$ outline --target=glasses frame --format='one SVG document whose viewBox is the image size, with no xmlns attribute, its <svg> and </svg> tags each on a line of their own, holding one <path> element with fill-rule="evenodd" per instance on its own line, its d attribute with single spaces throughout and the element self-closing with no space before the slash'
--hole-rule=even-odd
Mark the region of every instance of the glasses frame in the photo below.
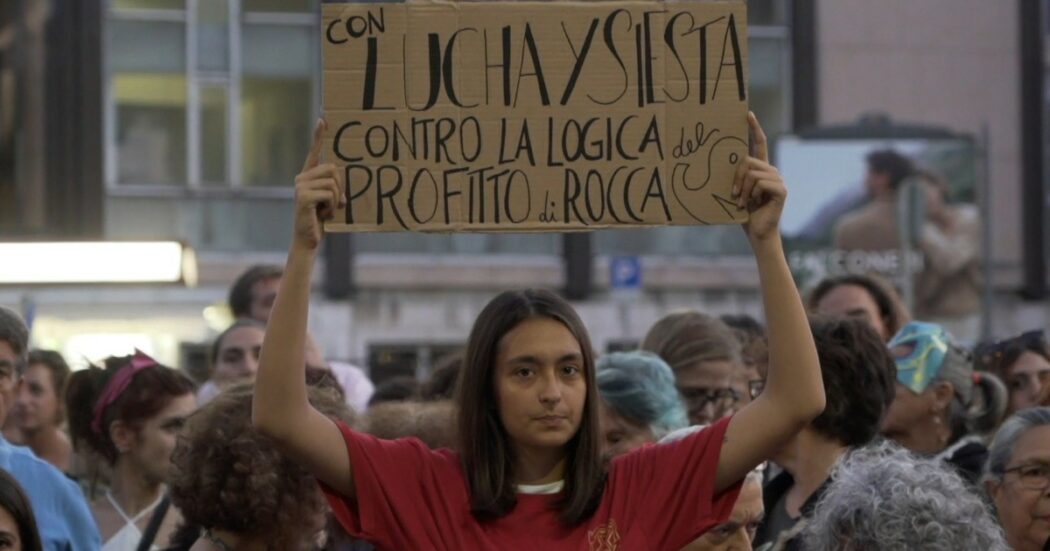
<svg viewBox="0 0 1050 551">
<path fill-rule="evenodd" d="M 688 388 L 684 389 L 680 388 L 678 390 L 683 403 L 689 409 L 701 409 L 710 404 L 717 404 L 724 401 L 731 406 L 739 403 L 741 397 L 737 391 L 730 387 L 720 389 L 700 388 Z"/>
<path fill-rule="evenodd" d="M 1002 472 L 1004 476 L 1011 473 L 1018 473 L 1018 480 L 1022 487 L 1032 490 L 1045 490 L 1050 487 L 1050 464 L 1040 463 L 1038 464 L 1025 464 L 1006 469 Z M 1020 470 L 1041 465 L 1046 471 L 1045 476 L 1041 477 L 1043 481 L 1041 485 L 1031 485 L 1024 482 L 1025 479 L 1020 475 Z"/>
</svg>

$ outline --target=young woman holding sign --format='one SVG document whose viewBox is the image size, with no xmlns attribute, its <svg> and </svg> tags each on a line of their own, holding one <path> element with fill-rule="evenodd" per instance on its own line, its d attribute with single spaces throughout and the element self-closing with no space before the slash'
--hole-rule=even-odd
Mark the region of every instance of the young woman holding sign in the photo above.
<svg viewBox="0 0 1050 551">
<path fill-rule="evenodd" d="M 679 442 L 646 448 L 623 456 L 602 468 L 594 358 L 587 331 L 571 306 L 551 292 L 533 290 L 501 293 L 482 310 L 470 335 L 458 394 L 460 451 L 431 451 L 416 440 L 386 441 L 362 434 L 317 412 L 307 401 L 303 364 L 311 274 L 322 235 L 322 221 L 332 215 L 334 205 L 345 203 L 335 166 L 319 163 L 325 125 L 319 121 L 310 153 L 296 183 L 295 235 L 262 350 L 253 406 L 253 423 L 324 483 L 332 509 L 348 531 L 385 549 L 564 549 L 569 550 L 678 549 L 726 519 L 733 506 L 741 479 L 823 410 L 824 396 L 817 356 L 806 315 L 785 260 L 778 227 L 787 192 L 778 171 L 768 163 L 767 141 L 753 113 L 748 119 L 755 136 L 755 155 L 739 165 L 733 189 L 740 205 L 749 209 L 750 221 L 743 226 L 755 252 L 768 320 L 771 358 L 766 390 L 746 408 Z"/>
</svg>

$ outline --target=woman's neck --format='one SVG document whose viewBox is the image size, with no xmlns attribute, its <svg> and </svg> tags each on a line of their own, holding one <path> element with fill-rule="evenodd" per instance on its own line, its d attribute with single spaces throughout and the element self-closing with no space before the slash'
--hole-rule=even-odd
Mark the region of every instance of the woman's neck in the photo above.
<svg viewBox="0 0 1050 551">
<path fill-rule="evenodd" d="M 515 468 L 516 485 L 539 485 L 553 483 L 564 479 L 566 459 L 564 451 L 560 449 L 537 449 L 517 448 L 517 462 Z"/>
<path fill-rule="evenodd" d="M 163 485 L 149 480 L 138 469 L 131 466 L 129 462 L 118 459 L 115 466 L 110 491 L 113 498 L 127 516 L 133 517 L 157 501 L 163 490 Z"/>
<path fill-rule="evenodd" d="M 797 435 L 777 459 L 777 463 L 793 476 L 794 484 L 787 494 L 787 511 L 794 517 L 800 516 L 802 506 L 829 477 L 835 466 L 848 450 L 848 447 L 837 441 L 825 437 L 806 427 Z"/>
</svg>

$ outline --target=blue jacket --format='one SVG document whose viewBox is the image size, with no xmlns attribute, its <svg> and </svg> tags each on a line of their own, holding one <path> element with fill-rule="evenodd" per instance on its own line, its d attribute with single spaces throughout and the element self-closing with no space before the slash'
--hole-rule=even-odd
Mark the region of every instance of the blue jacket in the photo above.
<svg viewBox="0 0 1050 551">
<path fill-rule="evenodd" d="M 12 445 L 0 436 L 0 467 L 9 472 L 23 486 L 30 500 L 40 531 L 45 551 L 98 551 L 101 547 L 100 534 L 88 505 L 79 486 L 50 464 L 40 459 L 28 448 Z"/>
</svg>

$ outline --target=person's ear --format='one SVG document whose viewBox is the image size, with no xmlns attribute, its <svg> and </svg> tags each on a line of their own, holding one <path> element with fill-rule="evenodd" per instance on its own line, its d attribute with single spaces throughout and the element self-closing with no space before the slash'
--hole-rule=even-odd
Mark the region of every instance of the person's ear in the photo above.
<svg viewBox="0 0 1050 551">
<path fill-rule="evenodd" d="M 942 413 L 948 410 L 949 405 L 954 398 L 954 389 L 953 384 L 943 381 L 931 385 L 927 390 L 932 397 L 931 404 L 934 413 Z"/>
<path fill-rule="evenodd" d="M 984 484 L 987 495 L 993 500 L 993 502 L 998 500 L 999 495 L 998 495 L 1002 488 L 1002 484 L 1001 481 L 995 480 L 986 480 Z"/>
<path fill-rule="evenodd" d="M 125 453 L 130 449 L 135 435 L 131 427 L 123 421 L 118 420 L 111 423 L 109 427 L 109 435 L 118 453 Z"/>
</svg>

